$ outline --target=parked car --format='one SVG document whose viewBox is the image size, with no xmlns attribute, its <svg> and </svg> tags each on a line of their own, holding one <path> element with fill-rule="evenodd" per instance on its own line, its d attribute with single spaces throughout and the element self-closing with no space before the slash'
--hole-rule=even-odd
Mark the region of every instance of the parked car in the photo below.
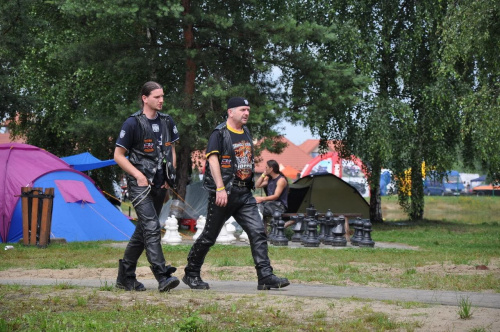
<svg viewBox="0 0 500 332">
<path fill-rule="evenodd" d="M 424 194 L 427 195 L 434 196 L 438 195 L 443 196 L 456 196 L 467 193 L 462 180 L 458 171 L 449 171 L 441 178 L 439 174 L 435 172 L 431 172 L 424 180 Z"/>
</svg>

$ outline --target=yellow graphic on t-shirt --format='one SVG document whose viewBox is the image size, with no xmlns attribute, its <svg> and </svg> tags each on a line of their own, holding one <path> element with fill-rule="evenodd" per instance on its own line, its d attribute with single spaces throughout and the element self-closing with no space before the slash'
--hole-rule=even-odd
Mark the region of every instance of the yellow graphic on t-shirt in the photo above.
<svg viewBox="0 0 500 332">
<path fill-rule="evenodd" d="M 234 148 L 237 164 L 236 177 L 244 181 L 250 178 L 252 174 L 252 165 L 251 160 L 252 162 L 251 143 L 248 141 L 243 140 L 233 144 L 233 150 Z"/>
</svg>

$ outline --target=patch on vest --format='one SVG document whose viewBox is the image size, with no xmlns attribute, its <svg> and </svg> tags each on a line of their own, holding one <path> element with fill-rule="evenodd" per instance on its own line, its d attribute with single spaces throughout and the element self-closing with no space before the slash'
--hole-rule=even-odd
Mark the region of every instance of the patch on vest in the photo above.
<svg viewBox="0 0 500 332">
<path fill-rule="evenodd" d="M 145 139 L 144 142 L 143 148 L 144 152 L 149 153 L 154 151 L 154 144 L 152 139 Z"/>
<path fill-rule="evenodd" d="M 231 157 L 227 155 L 223 155 L 221 159 L 221 167 L 224 168 L 230 168 L 231 166 Z"/>
</svg>

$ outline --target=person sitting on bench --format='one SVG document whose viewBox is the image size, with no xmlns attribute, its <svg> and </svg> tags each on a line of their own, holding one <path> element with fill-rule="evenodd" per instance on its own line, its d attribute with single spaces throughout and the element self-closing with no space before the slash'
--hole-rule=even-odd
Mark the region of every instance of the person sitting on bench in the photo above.
<svg viewBox="0 0 500 332">
<path fill-rule="evenodd" d="M 275 160 L 267 160 L 265 171 L 256 182 L 255 187 L 258 188 L 266 188 L 266 192 L 267 196 L 259 197 L 255 197 L 259 205 L 259 209 L 263 215 L 263 219 L 267 230 L 268 226 L 268 221 L 275 211 L 278 211 L 283 214 L 287 209 L 288 195 L 288 181 L 286 177 L 279 169 L 279 163 Z"/>
</svg>

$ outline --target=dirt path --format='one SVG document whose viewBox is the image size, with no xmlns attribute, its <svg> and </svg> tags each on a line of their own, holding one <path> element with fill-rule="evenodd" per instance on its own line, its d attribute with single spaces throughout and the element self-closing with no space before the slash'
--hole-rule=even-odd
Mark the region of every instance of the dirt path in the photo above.
<svg viewBox="0 0 500 332">
<path fill-rule="evenodd" d="M 410 323 L 417 322 L 415 331 L 470 331 L 474 329 L 478 331 L 500 331 L 500 308 L 473 307 L 473 313 L 470 319 L 460 319 L 457 305 L 426 304 L 419 300 L 418 295 L 426 291 L 416 291 L 417 295 L 409 300 L 399 300 L 397 295 L 391 298 L 391 294 L 401 294 L 406 290 L 398 290 L 383 288 L 362 288 L 367 293 L 367 297 L 374 296 L 376 292 L 385 291 L 387 296 L 384 300 L 375 300 L 358 296 L 360 287 L 355 286 L 347 287 L 300 284 L 292 285 L 283 290 L 266 292 L 266 304 L 287 313 L 291 317 L 298 318 L 320 312 L 327 312 L 327 319 L 348 319 L 367 312 L 385 314 L 393 321 Z M 81 292 L 89 292 L 103 284 L 113 284 L 118 270 L 109 268 L 53 270 L 48 269 L 34 270 L 13 269 L 0 272 L 0 283 L 52 284 L 57 283 L 72 283 L 82 286 L 90 286 L 77 289 Z M 218 292 L 221 299 L 229 304 L 242 298 L 255 296 L 258 301 L 262 301 L 262 292 L 256 292 L 255 281 L 212 281 L 212 292 Z M 137 271 L 138 278 L 152 291 L 137 293 L 100 291 L 103 297 L 120 297 L 126 304 L 132 295 L 135 300 L 156 301 L 160 303 L 162 299 L 155 296 L 157 285 L 148 267 L 140 267 Z M 174 300 L 177 305 L 187 305 L 197 294 L 182 284 L 168 295 L 169 301 Z M 74 289 L 55 289 L 59 296 L 73 296 Z M 438 302 L 441 292 L 433 292 L 432 296 Z M 211 299 L 199 296 L 196 300 L 202 303 Z M 500 294 L 486 294 L 482 296 L 497 296 L 500 300 Z M 339 293 L 343 291 L 350 292 L 344 297 Z M 243 271 L 234 271 L 237 276 Z M 300 296 L 289 296 L 294 292 Z M 284 301 L 282 295 L 288 295 Z M 457 294 L 456 299 L 458 304 L 459 295 Z M 183 273 L 175 273 L 179 277 Z M 334 294 L 329 298 L 328 293 Z M 477 295 L 482 293 L 471 293 Z"/>
</svg>

